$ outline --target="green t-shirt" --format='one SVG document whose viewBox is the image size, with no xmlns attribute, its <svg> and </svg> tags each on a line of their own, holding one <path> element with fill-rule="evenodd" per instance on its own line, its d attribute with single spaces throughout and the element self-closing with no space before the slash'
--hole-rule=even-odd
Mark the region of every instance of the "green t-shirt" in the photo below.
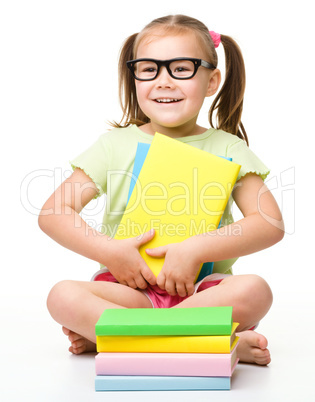
<svg viewBox="0 0 315 402">
<path fill-rule="evenodd" d="M 106 194 L 106 202 L 101 231 L 113 238 L 126 207 L 129 189 L 138 142 L 151 144 L 153 136 L 142 132 L 135 124 L 126 128 L 116 128 L 106 133 L 102 134 L 94 144 L 81 154 L 71 161 L 72 169 L 80 168 L 93 180 L 99 191 L 97 197 Z M 218 156 L 230 157 L 237 164 L 242 166 L 237 180 L 250 172 L 258 174 L 264 180 L 270 171 L 263 163 L 248 147 L 245 142 L 236 136 L 223 131 L 211 128 L 202 134 L 180 138 L 178 140 Z M 215 262 L 213 272 L 232 273 L 232 266 L 236 259 Z M 232 208 L 233 200 L 231 196 L 221 220 L 221 227 L 233 223 Z"/>
</svg>

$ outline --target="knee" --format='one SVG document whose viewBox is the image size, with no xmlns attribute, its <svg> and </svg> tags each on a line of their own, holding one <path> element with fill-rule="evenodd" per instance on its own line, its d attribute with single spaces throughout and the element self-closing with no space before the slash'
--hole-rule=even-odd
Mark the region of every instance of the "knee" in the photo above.
<svg viewBox="0 0 315 402">
<path fill-rule="evenodd" d="M 263 310 L 265 315 L 270 308 L 272 304 L 273 300 L 273 295 L 270 287 L 266 281 L 261 277 L 257 275 L 252 274 L 246 276 L 246 286 L 247 304 L 249 298 L 250 300 L 249 306 L 254 307 L 256 306 L 259 310 Z"/>
<path fill-rule="evenodd" d="M 69 309 L 71 305 L 71 300 L 73 297 L 74 292 L 72 291 L 73 281 L 63 280 L 65 281 L 58 282 L 51 290 L 48 295 L 47 300 L 47 307 L 49 312 L 54 319 L 58 322 L 62 324 L 63 318 L 64 314 L 69 314 Z"/>
<path fill-rule="evenodd" d="M 238 331 L 242 331 L 255 325 L 265 316 L 271 307 L 273 298 L 271 289 L 266 281 L 262 278 L 256 275 L 241 275 L 235 285 L 238 287 L 236 295 L 237 299 L 233 307 L 233 319 L 240 324 Z"/>
</svg>

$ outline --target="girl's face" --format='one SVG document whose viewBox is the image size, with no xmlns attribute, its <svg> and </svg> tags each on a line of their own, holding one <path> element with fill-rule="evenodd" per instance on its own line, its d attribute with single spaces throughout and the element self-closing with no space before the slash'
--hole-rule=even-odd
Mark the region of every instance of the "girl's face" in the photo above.
<svg viewBox="0 0 315 402">
<path fill-rule="evenodd" d="M 158 132 L 175 137 L 182 137 L 188 135 L 198 134 L 201 128 L 196 125 L 197 117 L 205 97 L 213 95 L 216 91 L 220 82 L 220 74 L 219 70 L 210 70 L 201 66 L 193 78 L 186 80 L 179 80 L 171 77 L 165 67 L 162 67 L 156 79 L 152 81 L 135 81 L 138 102 L 140 107 L 145 114 L 151 121 L 147 126 L 146 130 L 152 134 Z M 151 36 L 143 39 L 140 43 L 137 50 L 136 58 L 150 58 L 162 60 L 166 60 L 179 57 L 188 57 L 202 59 L 211 62 L 203 50 L 193 33 L 186 33 L 178 35 L 170 35 L 165 37 Z M 168 102 L 161 102 L 161 100 L 171 100 Z"/>
</svg>

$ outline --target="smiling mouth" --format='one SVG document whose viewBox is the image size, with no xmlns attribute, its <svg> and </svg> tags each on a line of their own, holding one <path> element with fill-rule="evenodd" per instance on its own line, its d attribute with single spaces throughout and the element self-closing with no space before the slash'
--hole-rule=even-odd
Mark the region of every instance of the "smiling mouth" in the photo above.
<svg viewBox="0 0 315 402">
<path fill-rule="evenodd" d="M 153 100 L 156 102 L 159 103 L 176 103 L 182 101 L 182 99 L 172 98 L 158 98 Z"/>
</svg>

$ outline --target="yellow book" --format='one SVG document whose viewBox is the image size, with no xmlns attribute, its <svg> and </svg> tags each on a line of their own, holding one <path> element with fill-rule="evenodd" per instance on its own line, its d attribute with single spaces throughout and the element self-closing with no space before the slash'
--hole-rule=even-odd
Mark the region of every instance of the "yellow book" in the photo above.
<svg viewBox="0 0 315 402">
<path fill-rule="evenodd" d="M 212 231 L 217 228 L 238 175 L 240 169 L 240 165 L 161 134 L 156 133 L 145 160 L 115 236 L 116 239 L 123 239 L 140 235 L 153 228 L 156 232 L 155 237 L 149 242 L 140 248 L 140 253 L 156 277 L 162 268 L 165 258 L 154 258 L 146 255 L 145 248 L 153 248 L 171 243 L 180 242 L 195 235 Z"/>
<path fill-rule="evenodd" d="M 223 353 L 221 354 L 231 353 L 239 338 L 236 335 L 236 329 L 239 324 L 237 323 L 233 323 L 231 335 L 225 336 L 97 336 L 97 352 L 127 352 L 150 353 Z"/>
</svg>

